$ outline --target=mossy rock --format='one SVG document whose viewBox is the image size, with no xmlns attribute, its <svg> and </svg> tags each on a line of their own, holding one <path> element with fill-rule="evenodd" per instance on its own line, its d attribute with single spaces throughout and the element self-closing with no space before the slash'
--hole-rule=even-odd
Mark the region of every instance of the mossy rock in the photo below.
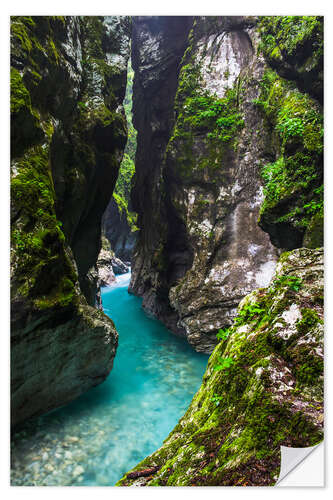
<svg viewBox="0 0 333 500">
<path fill-rule="evenodd" d="M 94 269 L 100 247 L 100 221 L 112 193 L 126 140 L 126 122 L 121 104 L 125 92 L 130 23 L 127 17 L 79 16 L 11 16 L 11 259 L 12 425 L 67 403 L 91 387 L 103 381 L 111 369 L 117 343 L 117 333 L 111 320 L 91 306 L 97 306 L 98 295 Z M 108 60 L 109 50 L 114 61 Z"/>
<path fill-rule="evenodd" d="M 309 224 L 306 230 L 304 237 L 304 246 L 308 248 L 317 248 L 322 246 L 324 242 L 324 219 L 322 213 L 317 213 L 319 214 L 314 215 Z"/>
<path fill-rule="evenodd" d="M 138 472 L 136 480 L 126 475 L 116 484 L 120 486 L 138 485 L 143 486 L 197 486 L 274 485 L 279 475 L 280 465 L 280 446 L 305 447 L 319 443 L 323 436 L 323 311 L 316 298 L 323 292 L 323 251 L 302 248 L 283 255 L 277 267 L 276 274 L 268 288 L 256 290 L 242 300 L 230 336 L 218 344 L 211 356 L 201 386 L 185 414 L 164 442 L 161 448 L 145 459 L 132 470 Z M 149 477 L 139 475 L 141 470 L 155 468 Z"/>
<path fill-rule="evenodd" d="M 253 102 L 263 112 L 268 126 L 272 131 L 273 147 L 276 157 L 275 161 L 262 166 L 262 175 L 265 183 L 264 192 L 265 198 L 260 210 L 259 225 L 268 232 L 274 245 L 288 250 L 299 246 L 308 246 L 304 239 L 305 234 L 310 224 L 323 214 L 323 119 L 321 107 L 309 95 L 300 92 L 293 84 L 279 77 L 277 73 L 268 69 L 264 74 L 261 83 L 261 96 Z"/>
<path fill-rule="evenodd" d="M 300 90 L 305 91 L 317 99 L 322 102 L 323 98 L 323 16 L 263 16 L 259 18 L 259 26 L 261 34 L 260 50 L 264 55 L 266 59 L 273 68 L 277 70 L 282 77 L 295 81 L 300 89 Z"/>
</svg>

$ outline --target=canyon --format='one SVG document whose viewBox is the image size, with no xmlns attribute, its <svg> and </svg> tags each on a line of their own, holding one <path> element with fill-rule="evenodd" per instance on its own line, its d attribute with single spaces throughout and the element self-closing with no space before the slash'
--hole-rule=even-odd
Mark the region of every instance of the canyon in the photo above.
<svg viewBox="0 0 333 500">
<path fill-rule="evenodd" d="M 12 16 L 11 23 L 11 423 L 14 427 L 62 406 L 104 381 L 111 371 L 118 344 L 118 334 L 112 319 L 103 311 L 100 287 L 114 283 L 115 274 L 132 270 L 129 292 L 141 298 L 143 309 L 199 353 L 211 354 L 201 387 L 183 417 L 158 451 L 154 452 L 120 480 L 119 485 L 271 485 L 278 478 L 280 446 L 311 446 L 323 438 L 323 18 L 316 16 L 39 16 L 33 17 Z"/>
</svg>

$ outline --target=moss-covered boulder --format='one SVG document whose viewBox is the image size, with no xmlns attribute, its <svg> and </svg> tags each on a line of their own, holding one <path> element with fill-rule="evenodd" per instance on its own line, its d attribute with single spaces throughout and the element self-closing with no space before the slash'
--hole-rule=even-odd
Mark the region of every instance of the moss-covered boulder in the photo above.
<svg viewBox="0 0 333 500">
<path fill-rule="evenodd" d="M 256 290 L 244 298 L 238 307 L 238 314 L 232 327 L 219 335 L 222 339 L 212 354 L 201 386 L 185 414 L 163 444 L 161 448 L 145 459 L 119 481 L 118 485 L 162 486 L 247 485 L 274 485 L 279 475 L 280 463 L 280 446 L 307 447 L 319 443 L 323 437 L 323 249 L 313 250 L 303 248 L 282 254 L 269 287 Z"/>
<path fill-rule="evenodd" d="M 112 321 L 100 311 L 95 310 L 97 274 L 94 268 L 100 247 L 100 221 L 113 189 L 126 140 L 126 124 L 121 104 L 125 91 L 127 62 L 129 51 L 129 21 L 125 18 L 39 16 L 33 17 L 13 16 L 11 20 L 11 371 L 12 425 L 64 404 L 105 379 L 112 367 L 117 343 L 117 334 Z"/>
</svg>

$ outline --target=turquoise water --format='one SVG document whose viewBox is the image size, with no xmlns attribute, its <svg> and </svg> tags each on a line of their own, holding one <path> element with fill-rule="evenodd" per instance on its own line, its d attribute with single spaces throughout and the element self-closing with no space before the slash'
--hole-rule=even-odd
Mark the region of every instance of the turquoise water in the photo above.
<svg viewBox="0 0 333 500">
<path fill-rule="evenodd" d="M 12 442 L 12 463 L 11 484 L 16 485 L 83 485 L 102 486 L 113 485 L 132 467 L 159 447 L 185 411 L 199 386 L 207 363 L 208 355 L 196 353 L 184 340 L 173 335 L 158 321 L 146 315 L 141 306 L 141 299 L 127 293 L 130 277 L 129 273 L 118 277 L 117 285 L 102 289 L 102 300 L 105 313 L 111 316 L 119 333 L 119 344 L 112 372 L 104 383 L 92 389 L 73 403 L 36 420 L 14 436 Z"/>
</svg>

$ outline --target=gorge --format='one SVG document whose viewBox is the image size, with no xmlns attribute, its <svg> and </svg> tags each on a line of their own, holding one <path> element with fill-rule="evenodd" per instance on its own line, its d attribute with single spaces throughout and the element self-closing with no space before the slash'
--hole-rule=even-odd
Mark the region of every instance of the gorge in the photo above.
<svg viewBox="0 0 333 500">
<path fill-rule="evenodd" d="M 163 439 L 172 429 L 186 409 L 199 385 L 207 363 L 207 356 L 194 352 L 184 339 L 171 338 L 172 334 L 158 321 L 148 317 L 141 308 L 141 299 L 127 293 L 130 273 L 117 276 L 117 284 L 102 290 L 104 312 L 113 318 L 119 335 L 119 344 L 112 371 L 106 382 L 92 389 L 75 401 L 65 407 L 38 418 L 14 434 L 12 448 L 12 485 L 47 485 L 112 486 L 131 467 L 162 444 Z"/>
<path fill-rule="evenodd" d="M 126 390 L 117 377 L 117 364 L 130 358 L 133 371 L 142 369 L 127 340 L 139 343 L 143 358 L 153 372 L 161 352 L 157 338 L 165 338 L 162 351 L 172 364 L 158 368 L 157 398 L 159 385 L 172 409 L 171 387 L 163 388 L 163 377 L 184 377 L 175 410 L 164 410 L 166 426 L 153 426 L 154 437 L 126 462 L 112 479 L 92 480 L 83 473 L 58 475 L 63 484 L 94 484 L 145 485 L 271 485 L 278 479 L 280 445 L 307 447 L 323 439 L 323 125 L 323 18 L 316 16 L 135 16 L 48 16 L 11 18 L 11 406 L 15 448 L 23 454 L 14 467 L 15 484 L 24 484 L 24 446 L 36 445 L 37 422 L 51 421 L 54 411 L 91 389 L 71 406 L 58 410 L 63 422 L 86 404 L 100 405 L 91 393 L 119 401 L 108 414 L 101 403 L 104 449 L 113 447 L 112 425 L 150 393 L 142 394 L 140 379 L 133 378 L 135 402 L 126 400 Z M 129 297 L 121 285 L 100 291 L 101 241 L 109 240 L 114 256 L 132 264 Z M 58 484 L 56 465 L 51 463 L 43 484 Z M 126 328 L 117 327 L 122 303 L 129 308 Z M 141 296 L 144 310 L 156 320 L 130 312 L 132 303 L 138 305 Z M 211 354 L 201 387 L 190 403 L 208 358 Z M 156 336 L 149 337 L 151 325 L 158 325 Z M 166 438 L 189 404 L 186 414 Z M 142 460 L 130 474 L 120 477 Z M 162 447 L 144 460 L 164 440 Z M 121 434 L 122 448 L 127 438 Z"/>
</svg>

